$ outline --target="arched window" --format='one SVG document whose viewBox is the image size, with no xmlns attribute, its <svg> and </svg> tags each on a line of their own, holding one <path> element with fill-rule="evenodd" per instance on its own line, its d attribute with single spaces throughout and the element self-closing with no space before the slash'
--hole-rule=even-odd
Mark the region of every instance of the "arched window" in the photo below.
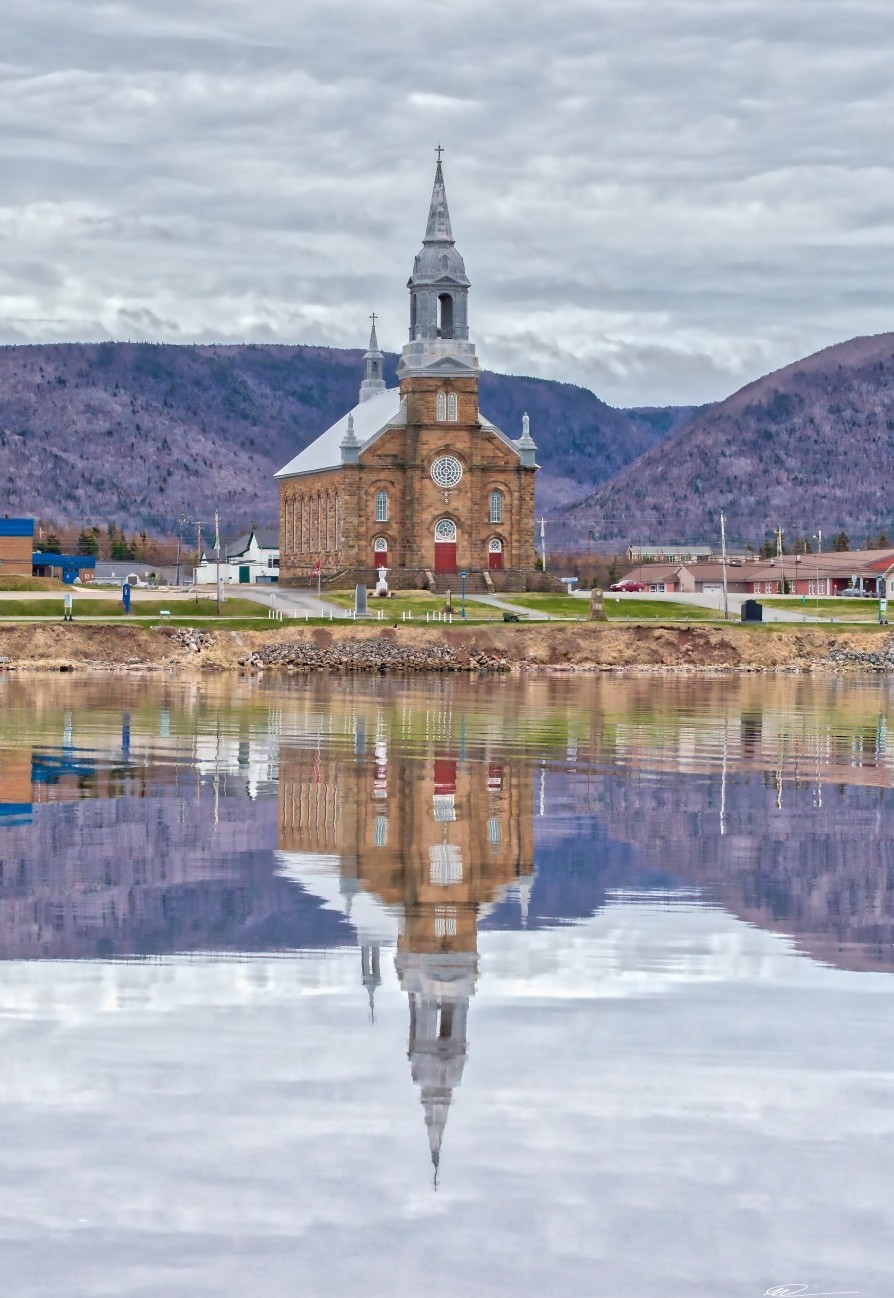
<svg viewBox="0 0 894 1298">
<path fill-rule="evenodd" d="M 316 546 L 318 554 L 322 552 L 323 522 L 322 494 L 318 492 L 317 501 L 317 525 Z"/>
<path fill-rule="evenodd" d="M 435 540 L 438 542 L 455 542 L 457 538 L 457 530 L 455 522 L 449 519 L 441 519 L 436 523 L 435 530 Z"/>
<path fill-rule="evenodd" d="M 326 498 L 326 511 L 325 534 L 325 549 L 328 554 L 331 549 L 331 498 L 328 492 Z"/>
<path fill-rule="evenodd" d="M 417 297 L 414 292 L 411 296 L 411 312 L 410 325 L 411 331 L 415 331 L 417 320 Z"/>
<path fill-rule="evenodd" d="M 436 416 L 438 421 L 445 421 L 447 417 L 447 395 L 443 392 L 437 393 Z"/>
<path fill-rule="evenodd" d="M 457 422 L 457 397 L 455 393 L 449 393 L 447 400 L 447 420 L 453 422 Z"/>
<path fill-rule="evenodd" d="M 498 490 L 493 490 L 490 495 L 490 522 L 493 524 L 499 524 L 503 522 L 503 497 L 502 492 Z"/>
<path fill-rule="evenodd" d="M 454 335 L 453 330 L 453 299 L 450 294 L 444 293 L 438 296 L 438 337 L 446 339 L 452 339 Z"/>
<path fill-rule="evenodd" d="M 388 522 L 388 495 L 386 490 L 382 489 L 377 491 L 375 500 L 376 522 Z"/>
<path fill-rule="evenodd" d="M 338 552 L 340 543 L 339 538 L 339 497 L 336 493 L 334 500 L 334 550 Z"/>
</svg>

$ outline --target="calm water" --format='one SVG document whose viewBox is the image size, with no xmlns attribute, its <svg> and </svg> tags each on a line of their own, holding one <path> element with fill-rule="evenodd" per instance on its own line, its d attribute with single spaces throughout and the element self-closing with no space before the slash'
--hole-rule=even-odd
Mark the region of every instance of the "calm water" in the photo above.
<svg viewBox="0 0 894 1298">
<path fill-rule="evenodd" d="M 887 682 L 568 680 L 176 684 L 0 680 L 0 1276 L 14 1298 L 395 1295 L 648 1298 L 750 1298 L 776 1291 L 894 1296 L 894 743 L 888 734 L 894 697 Z"/>
</svg>

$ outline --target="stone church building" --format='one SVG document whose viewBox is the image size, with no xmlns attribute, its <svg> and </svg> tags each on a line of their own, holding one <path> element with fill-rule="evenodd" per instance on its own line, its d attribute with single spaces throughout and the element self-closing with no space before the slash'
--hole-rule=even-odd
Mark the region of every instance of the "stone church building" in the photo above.
<svg viewBox="0 0 894 1298">
<path fill-rule="evenodd" d="M 410 328 L 398 367 L 399 387 L 386 388 L 374 320 L 357 404 L 276 474 L 280 484 L 280 583 L 286 585 L 310 584 L 319 572 L 323 584 L 348 587 L 358 582 L 373 583 L 377 567 L 389 568 L 388 584 L 401 588 L 456 588 L 458 571 L 468 572 L 467 589 L 523 590 L 543 580 L 535 571 L 535 449 L 526 418 L 515 441 L 481 414 L 478 403 L 479 362 L 469 337 L 468 310 L 469 279 L 453 238 L 442 167 L 438 160 L 424 240 L 409 281 Z"/>
</svg>

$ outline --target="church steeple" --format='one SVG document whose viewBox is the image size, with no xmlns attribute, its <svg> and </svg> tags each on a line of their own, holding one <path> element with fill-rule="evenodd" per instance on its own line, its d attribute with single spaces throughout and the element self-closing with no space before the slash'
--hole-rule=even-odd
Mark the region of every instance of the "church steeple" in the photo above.
<svg viewBox="0 0 894 1298">
<path fill-rule="evenodd" d="M 468 309 L 468 293 L 470 286 L 462 257 L 456 247 L 453 236 L 439 147 L 434 181 L 422 248 L 415 258 L 413 271 L 408 283 L 410 298 L 409 342 L 404 346 L 398 372 L 402 377 L 410 373 L 477 373 L 479 368 L 474 346 L 469 342 Z"/>
<path fill-rule="evenodd" d="M 439 152 L 424 243 L 454 243 L 451 226 L 439 147 Z"/>
<path fill-rule="evenodd" d="M 371 317 L 372 325 L 368 349 L 364 356 L 364 378 L 360 387 L 359 399 L 361 404 L 378 393 L 386 390 L 386 386 L 383 376 L 384 357 L 378 346 L 375 324 L 376 317 L 374 312 Z"/>
</svg>

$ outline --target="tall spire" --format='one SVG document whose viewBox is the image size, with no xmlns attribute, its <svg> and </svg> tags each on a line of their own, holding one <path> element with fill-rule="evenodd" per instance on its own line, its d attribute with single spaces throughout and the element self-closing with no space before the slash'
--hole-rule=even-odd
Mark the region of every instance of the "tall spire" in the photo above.
<svg viewBox="0 0 894 1298">
<path fill-rule="evenodd" d="M 454 243 L 452 232 L 441 161 L 439 156 L 437 163 L 434 182 L 426 230 L 423 242 L 427 244 L 438 242 Z"/>
</svg>

